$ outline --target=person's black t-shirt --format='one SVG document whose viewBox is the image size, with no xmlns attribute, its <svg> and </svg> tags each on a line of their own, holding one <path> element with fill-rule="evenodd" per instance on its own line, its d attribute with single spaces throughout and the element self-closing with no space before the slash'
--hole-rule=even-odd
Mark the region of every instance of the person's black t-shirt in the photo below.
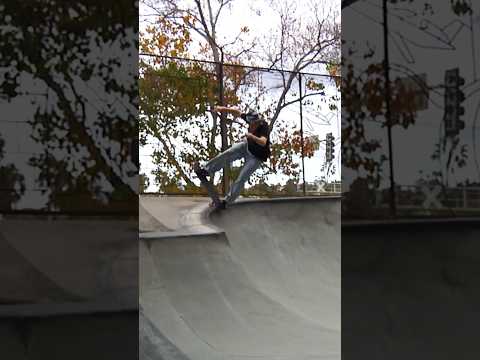
<svg viewBox="0 0 480 360">
<path fill-rule="evenodd" d="M 263 146 L 248 138 L 248 149 L 254 156 L 262 161 L 267 161 L 270 155 L 270 141 L 269 136 L 270 132 L 269 127 L 266 121 L 260 119 L 256 120 L 251 119 L 248 114 L 242 113 L 241 118 L 246 121 L 249 125 L 249 129 L 248 131 L 257 137 L 262 137 L 262 136 L 267 138 L 267 142 L 265 146 Z"/>
</svg>

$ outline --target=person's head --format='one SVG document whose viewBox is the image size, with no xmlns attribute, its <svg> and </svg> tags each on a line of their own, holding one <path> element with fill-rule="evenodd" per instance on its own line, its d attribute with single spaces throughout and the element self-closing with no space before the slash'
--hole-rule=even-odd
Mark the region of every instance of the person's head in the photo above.
<svg viewBox="0 0 480 360">
<path fill-rule="evenodd" d="M 260 117 L 258 113 L 254 111 L 248 111 L 246 114 L 246 120 L 250 123 L 256 122 L 256 121 L 260 120 Z"/>
</svg>

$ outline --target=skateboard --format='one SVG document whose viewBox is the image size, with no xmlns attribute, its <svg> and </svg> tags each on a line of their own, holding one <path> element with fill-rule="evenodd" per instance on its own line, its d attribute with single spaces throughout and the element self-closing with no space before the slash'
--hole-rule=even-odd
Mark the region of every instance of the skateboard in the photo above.
<svg viewBox="0 0 480 360">
<path fill-rule="evenodd" d="M 224 203 L 220 200 L 219 195 L 214 186 L 212 182 L 210 181 L 205 177 L 201 175 L 200 171 L 200 167 L 198 163 L 196 163 L 194 167 L 194 171 L 197 176 L 200 180 L 201 181 L 201 185 L 206 189 L 209 196 L 212 200 L 213 208 L 213 210 L 220 210 L 225 208 L 225 207 Z"/>
</svg>

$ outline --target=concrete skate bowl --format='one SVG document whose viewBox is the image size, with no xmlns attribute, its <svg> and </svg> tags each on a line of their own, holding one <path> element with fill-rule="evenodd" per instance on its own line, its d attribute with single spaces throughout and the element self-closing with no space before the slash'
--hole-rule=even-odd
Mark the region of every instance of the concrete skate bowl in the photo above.
<svg viewBox="0 0 480 360">
<path fill-rule="evenodd" d="M 480 299 L 480 219 L 445 219 L 441 220 L 410 220 L 387 223 L 342 224 L 342 359 L 401 359 L 444 360 L 464 358 L 476 358 L 478 351 L 478 325 L 480 321 L 478 306 Z"/>
<path fill-rule="evenodd" d="M 107 360 L 131 359 L 138 357 L 138 344 L 136 340 L 138 321 L 138 221 L 128 218 L 98 217 L 36 216 L 14 214 L 4 216 L 0 223 L 0 359 L 19 360 L 46 359 L 69 359 L 74 360 L 100 358 Z"/>
<path fill-rule="evenodd" d="M 121 304 L 132 309 L 136 307 L 138 296 L 138 223 L 134 220 L 105 218 L 58 218 L 50 220 L 17 216 L 2 220 L 0 228 L 0 263 L 2 267 L 0 299 L 3 303 L 57 304 L 66 302 L 89 303 L 100 302 L 104 303 Z"/>
<path fill-rule="evenodd" d="M 265 201 L 243 201 L 220 213 L 212 215 L 209 219 L 219 231 L 187 236 L 168 236 L 145 239 L 140 242 L 140 352 L 143 359 L 237 360 L 242 359 L 340 359 L 340 198 L 296 198 Z"/>
<path fill-rule="evenodd" d="M 19 304 L 27 304 L 42 301 L 78 301 L 82 298 L 68 292 L 36 268 L 11 244 L 6 240 L 0 231 L 0 255 L 1 261 L 0 282 L 2 285 L 0 292 L 0 310 L 2 305 Z"/>
</svg>

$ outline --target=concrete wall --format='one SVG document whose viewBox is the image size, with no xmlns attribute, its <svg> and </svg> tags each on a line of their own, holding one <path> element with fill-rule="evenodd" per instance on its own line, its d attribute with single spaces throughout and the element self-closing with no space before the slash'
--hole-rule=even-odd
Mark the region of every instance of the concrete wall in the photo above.
<svg viewBox="0 0 480 360">
<path fill-rule="evenodd" d="M 0 320 L 0 359 L 11 360 L 48 360 L 65 359 L 74 360 L 97 359 L 107 360 L 138 359 L 138 311 L 106 314 L 46 317 L 47 318 L 5 319 Z"/>
<path fill-rule="evenodd" d="M 426 222 L 384 225 L 342 226 L 342 359 L 353 359 L 419 359 L 426 360 L 469 359 L 478 357 L 478 325 L 480 321 L 480 312 L 478 308 L 480 301 L 480 222 L 459 221 L 446 223 Z"/>
</svg>

